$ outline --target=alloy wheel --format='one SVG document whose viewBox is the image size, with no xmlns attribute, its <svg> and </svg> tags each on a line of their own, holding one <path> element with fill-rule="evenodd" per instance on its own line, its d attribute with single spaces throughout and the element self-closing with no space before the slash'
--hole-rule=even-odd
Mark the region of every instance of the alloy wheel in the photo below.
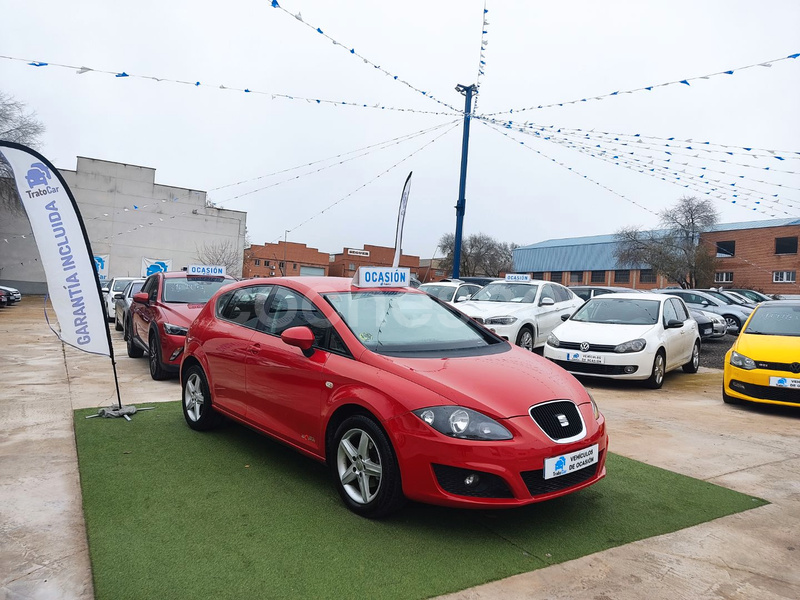
<svg viewBox="0 0 800 600">
<path fill-rule="evenodd" d="M 344 490 L 353 501 L 359 504 L 367 504 L 376 498 L 380 490 L 383 474 L 381 455 L 374 441 L 367 432 L 361 429 L 355 428 L 346 432 L 340 441 L 337 453 L 337 472 Z"/>
</svg>

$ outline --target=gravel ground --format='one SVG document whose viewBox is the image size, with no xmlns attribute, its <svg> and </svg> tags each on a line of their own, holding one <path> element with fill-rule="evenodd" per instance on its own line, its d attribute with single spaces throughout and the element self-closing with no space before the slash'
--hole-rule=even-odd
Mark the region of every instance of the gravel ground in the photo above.
<svg viewBox="0 0 800 600">
<path fill-rule="evenodd" d="M 700 365 L 703 367 L 721 369 L 723 368 L 725 354 L 726 354 L 736 340 L 736 335 L 728 334 L 723 337 L 714 339 L 709 339 L 702 342 L 700 356 Z"/>
</svg>

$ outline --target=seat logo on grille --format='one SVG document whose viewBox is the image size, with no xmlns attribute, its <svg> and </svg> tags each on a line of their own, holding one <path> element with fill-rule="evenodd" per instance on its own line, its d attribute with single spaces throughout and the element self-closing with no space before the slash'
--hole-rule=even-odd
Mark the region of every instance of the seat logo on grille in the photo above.
<svg viewBox="0 0 800 600">
<path fill-rule="evenodd" d="M 581 342 L 579 348 L 582 352 L 586 352 L 589 350 L 590 346 L 591 345 L 587 342 Z"/>
<path fill-rule="evenodd" d="M 564 414 L 559 414 L 557 415 L 556 415 L 558 420 L 562 427 L 566 427 L 570 424 L 567 418 Z"/>
</svg>

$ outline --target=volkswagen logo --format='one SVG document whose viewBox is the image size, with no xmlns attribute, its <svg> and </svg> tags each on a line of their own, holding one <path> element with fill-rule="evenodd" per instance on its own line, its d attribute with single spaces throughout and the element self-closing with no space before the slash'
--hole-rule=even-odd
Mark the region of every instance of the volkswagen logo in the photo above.
<svg viewBox="0 0 800 600">
<path fill-rule="evenodd" d="M 589 350 L 590 346 L 591 345 L 587 342 L 581 342 L 579 348 L 582 352 L 586 352 Z"/>
<path fill-rule="evenodd" d="M 796 362 L 795 362 L 790 365 L 791 372 L 795 373 L 800 373 L 800 363 Z"/>
</svg>

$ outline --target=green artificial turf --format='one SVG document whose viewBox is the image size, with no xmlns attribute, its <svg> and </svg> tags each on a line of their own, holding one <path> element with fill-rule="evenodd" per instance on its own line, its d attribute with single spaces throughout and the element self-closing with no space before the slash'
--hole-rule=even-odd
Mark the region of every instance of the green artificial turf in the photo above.
<svg viewBox="0 0 800 600">
<path fill-rule="evenodd" d="M 586 490 L 554 500 L 512 510 L 471 511 L 412 504 L 388 519 L 374 522 L 354 515 L 342 505 L 324 466 L 235 423 L 209 433 L 197 433 L 186 427 L 179 403 L 166 403 L 135 415 L 131 423 L 121 419 L 84 419 L 95 410 L 75 411 L 75 424 L 83 499 L 97 600 L 231 598 L 424 598 L 462 589 L 675 530 L 765 504 L 762 500 L 609 453 L 606 479 Z"/>
</svg>

